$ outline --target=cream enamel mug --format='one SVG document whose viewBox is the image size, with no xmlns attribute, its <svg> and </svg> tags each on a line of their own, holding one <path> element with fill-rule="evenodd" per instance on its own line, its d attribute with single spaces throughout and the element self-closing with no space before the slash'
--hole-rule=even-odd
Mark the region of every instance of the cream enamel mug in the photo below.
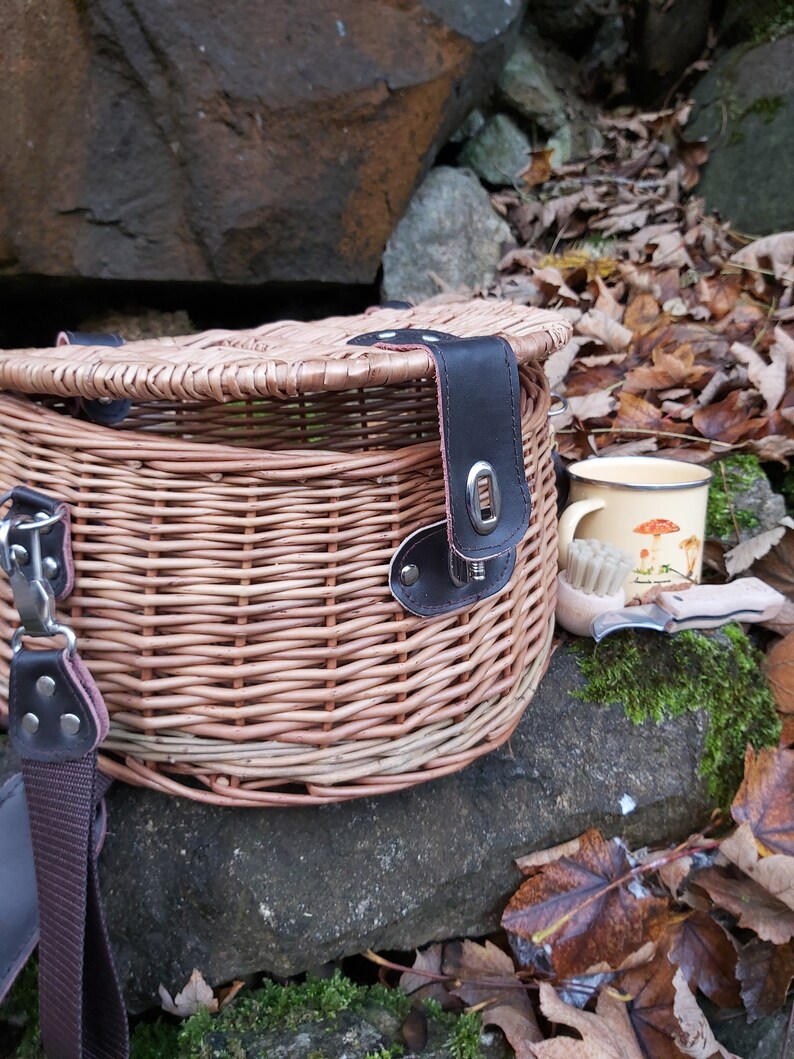
<svg viewBox="0 0 794 1059">
<path fill-rule="evenodd" d="M 633 567 L 625 583 L 626 599 L 641 596 L 653 586 L 700 580 L 709 483 L 713 473 L 702 466 L 664 458 L 616 456 L 593 458 L 570 465 L 567 470 L 570 481 L 569 503 L 560 516 L 558 536 L 561 568 L 566 567 L 568 546 L 573 538 L 601 540 L 619 547 L 633 558 Z"/>
</svg>

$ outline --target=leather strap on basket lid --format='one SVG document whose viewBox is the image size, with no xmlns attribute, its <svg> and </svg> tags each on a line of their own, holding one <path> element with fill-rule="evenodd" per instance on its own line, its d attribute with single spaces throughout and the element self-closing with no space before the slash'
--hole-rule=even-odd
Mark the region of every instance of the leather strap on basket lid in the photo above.
<svg viewBox="0 0 794 1059">
<path fill-rule="evenodd" d="M 122 994 L 112 957 L 101 902 L 97 872 L 96 809 L 106 786 L 97 773 L 97 747 L 108 731 L 108 714 L 100 692 L 77 654 L 74 633 L 55 616 L 55 594 L 42 557 L 42 539 L 53 526 L 64 525 L 63 505 L 33 490 L 17 488 L 10 493 L 12 507 L 0 525 L 0 565 L 9 577 L 21 624 L 13 636 L 9 686 L 9 733 L 12 746 L 21 760 L 35 870 L 38 903 L 40 1023 L 44 1049 L 49 1059 L 125 1059 L 128 1053 L 128 1028 Z M 28 907 L 18 941 L 15 967 L 20 965 L 35 930 L 35 921 Z M 51 573 L 70 564 L 69 534 L 64 530 L 60 555 L 51 555 Z M 28 646 L 29 639 L 65 637 L 67 647 L 38 649 Z"/>
<path fill-rule="evenodd" d="M 501 336 L 461 338 L 434 329 L 386 329 L 356 337 L 350 343 L 404 351 L 419 347 L 427 349 L 434 360 L 447 520 L 411 534 L 396 552 L 391 565 L 390 586 L 395 597 L 409 612 L 428 617 L 463 609 L 500 591 L 510 578 L 515 562 L 515 549 L 529 529 L 531 498 L 524 465 L 520 412 L 520 392 L 517 361 L 510 344 Z"/>
</svg>

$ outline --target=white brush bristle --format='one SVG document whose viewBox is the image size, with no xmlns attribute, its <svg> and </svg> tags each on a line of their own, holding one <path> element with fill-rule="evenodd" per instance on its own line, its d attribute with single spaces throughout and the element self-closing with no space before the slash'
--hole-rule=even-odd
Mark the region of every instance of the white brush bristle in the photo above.
<svg viewBox="0 0 794 1059">
<path fill-rule="evenodd" d="M 626 552 L 608 543 L 592 539 L 575 539 L 569 544 L 566 574 L 568 581 L 573 588 L 589 594 L 600 596 L 611 595 L 618 591 L 632 568 L 632 559 Z"/>
</svg>

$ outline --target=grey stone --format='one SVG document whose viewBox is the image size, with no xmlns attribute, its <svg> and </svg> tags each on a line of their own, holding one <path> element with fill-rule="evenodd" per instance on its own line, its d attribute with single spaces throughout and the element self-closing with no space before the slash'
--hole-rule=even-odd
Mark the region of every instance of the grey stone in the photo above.
<svg viewBox="0 0 794 1059">
<path fill-rule="evenodd" d="M 694 91 L 696 107 L 686 133 L 689 138 L 708 137 L 710 156 L 702 172 L 698 193 L 705 197 L 707 204 L 744 233 L 760 235 L 794 228 L 794 135 L 794 33 L 777 40 L 750 48 L 741 45 L 722 55 Z"/>
<path fill-rule="evenodd" d="M 512 185 L 517 174 L 526 167 L 531 149 L 530 140 L 509 116 L 496 113 L 469 141 L 461 152 L 460 162 L 475 171 L 481 179 L 494 186 Z"/>
<path fill-rule="evenodd" d="M 794 1033 L 790 1038 L 784 1054 L 783 1047 L 791 1006 L 791 1002 L 779 1013 L 748 1022 L 743 1012 L 732 1012 L 727 1015 L 706 1002 L 704 1006 L 717 1040 L 731 1053 L 742 1059 L 794 1059 Z"/>
<path fill-rule="evenodd" d="M 701 54 L 706 43 L 711 14 L 712 0 L 645 0 L 641 5 L 641 23 L 638 36 L 638 84 L 642 97 L 649 102 L 662 102 L 666 93 L 674 87 L 686 70 Z"/>
<path fill-rule="evenodd" d="M 578 52 L 584 43 L 589 40 L 603 18 L 606 5 L 597 0 L 532 0 L 528 12 L 528 18 L 538 29 L 543 36 L 571 50 Z"/>
<path fill-rule="evenodd" d="M 622 833 L 633 846 L 685 837 L 702 824 L 711 807 L 698 771 L 704 740 L 705 719 L 696 713 L 655 725 L 634 726 L 619 707 L 585 703 L 571 696 L 584 682 L 573 654 L 563 647 L 554 654 L 549 670 L 509 743 L 457 774 L 388 796 L 318 807 L 269 810 L 216 808 L 118 784 L 110 793 L 110 826 L 100 865 L 108 920 L 128 1001 L 134 1011 L 157 1003 L 157 984 L 180 989 L 195 966 L 214 984 L 261 970 L 287 976 L 366 948 L 407 950 L 435 939 L 482 935 L 496 928 L 503 906 L 522 878 L 513 863 L 517 856 L 567 840 L 593 825 L 609 836 Z M 624 794 L 637 804 L 628 816 L 620 810 Z"/>
<path fill-rule="evenodd" d="M 306 1059 L 311 1055 L 321 1059 L 365 1059 L 369 1056 L 377 1055 L 400 1041 L 400 1025 L 397 1019 L 384 1010 L 367 1010 L 363 1012 L 344 1010 L 335 1017 L 318 1021 L 303 1021 L 295 1029 L 275 1029 L 257 1033 L 238 1033 L 216 1032 L 208 1034 L 203 1043 L 210 1055 L 236 1055 L 241 1059 Z M 446 1043 L 448 1031 L 430 1022 L 427 1045 L 421 1052 L 421 1059 L 455 1059 L 456 1055 Z M 513 1054 L 500 1035 L 488 1031 L 480 1036 L 481 1059 L 506 1059 Z M 414 1051 L 404 1051 L 401 1059 L 420 1059 Z"/>
<path fill-rule="evenodd" d="M 525 0 L 341 0 L 239 1 L 221 16 L 214 0 L 52 0 L 47 5 L 11 3 L 3 28 L 5 90 L 0 99 L 0 263 L 3 273 L 116 280 L 184 280 L 252 284 L 272 281 L 373 283 L 387 239 L 439 149 L 469 110 L 488 97 L 519 27 Z"/>
<path fill-rule="evenodd" d="M 775 493 L 767 477 L 763 475 L 753 481 L 751 485 L 744 490 L 732 492 L 732 501 L 735 509 L 752 512 L 758 520 L 757 525 L 751 528 L 740 527 L 739 540 L 745 540 L 777 525 L 786 514 L 786 502 L 782 495 Z"/>
<path fill-rule="evenodd" d="M 487 288 L 495 277 L 503 245 L 512 240 L 510 228 L 494 211 L 487 194 L 472 170 L 440 167 L 432 170 L 412 199 L 408 209 L 389 240 L 383 258 L 383 295 L 385 300 L 406 300 L 418 302 L 439 293 L 440 286 L 456 289 L 462 287 L 477 291 Z"/>
<path fill-rule="evenodd" d="M 549 48 L 533 36 L 522 35 L 515 49 L 506 64 L 498 83 L 498 90 L 501 98 L 525 118 L 535 122 L 548 132 L 553 132 L 565 122 L 569 113 L 564 92 L 556 86 L 549 70 Z"/>
</svg>

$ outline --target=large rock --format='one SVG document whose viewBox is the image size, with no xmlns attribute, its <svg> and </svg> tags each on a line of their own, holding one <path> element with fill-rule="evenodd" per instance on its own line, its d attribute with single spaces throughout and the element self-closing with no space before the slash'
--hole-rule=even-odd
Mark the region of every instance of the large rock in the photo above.
<svg viewBox="0 0 794 1059">
<path fill-rule="evenodd" d="M 723 55 L 696 88 L 694 95 L 697 106 L 687 132 L 688 137 L 708 136 L 710 152 L 698 189 L 708 204 L 744 233 L 759 235 L 794 228 L 794 183 L 791 178 L 794 160 L 794 33 L 754 47 L 740 45 Z"/>
<path fill-rule="evenodd" d="M 591 825 L 610 835 L 623 833 L 633 845 L 682 837 L 703 824 L 710 806 L 698 770 L 704 735 L 703 716 L 693 713 L 658 726 L 634 726 L 620 707 L 589 704 L 571 697 L 583 680 L 569 650 L 560 649 L 510 743 L 456 775 L 386 797 L 311 808 L 268 810 L 215 808 L 123 786 L 114 787 L 110 797 L 110 825 L 101 865 L 109 924 L 129 1002 L 137 1010 L 156 1002 L 158 984 L 180 988 L 195 966 L 213 983 L 262 969 L 286 976 L 365 948 L 407 950 L 431 940 L 491 932 L 520 877 L 513 858 L 572 837 Z M 624 816 L 620 802 L 627 794 L 637 806 Z"/>
<path fill-rule="evenodd" d="M 497 77 L 526 0 L 407 0 L 398 4 L 385 0 L 273 0 L 265 5 L 245 0 L 221 7 L 209 0 L 55 0 L 45 5 L 12 0 L 4 22 L 4 87 L 0 107 L 0 267 L 7 274 L 154 280 L 218 280 L 242 284 L 278 280 L 373 282 L 386 241 L 437 150 Z"/>
<path fill-rule="evenodd" d="M 383 295 L 385 300 L 406 300 L 416 303 L 439 293 L 443 289 L 467 289 L 477 291 L 487 288 L 494 279 L 504 244 L 513 240 L 510 227 L 493 209 L 488 196 L 473 171 L 442 166 L 431 171 L 412 200 L 410 206 L 389 240 L 383 259 Z"/>
<path fill-rule="evenodd" d="M 706 44 L 711 15 L 712 0 L 644 0 L 639 6 L 639 21 L 637 46 L 638 86 L 642 96 L 648 102 L 663 102 L 667 93 L 675 87 L 688 67 L 701 55 Z"/>
<path fill-rule="evenodd" d="M 481 179 L 487 183 L 499 187 L 514 184 L 518 173 L 527 166 L 531 149 L 530 140 L 509 116 L 497 113 L 485 123 L 466 144 L 458 160 L 465 166 L 474 170 Z"/>
</svg>

